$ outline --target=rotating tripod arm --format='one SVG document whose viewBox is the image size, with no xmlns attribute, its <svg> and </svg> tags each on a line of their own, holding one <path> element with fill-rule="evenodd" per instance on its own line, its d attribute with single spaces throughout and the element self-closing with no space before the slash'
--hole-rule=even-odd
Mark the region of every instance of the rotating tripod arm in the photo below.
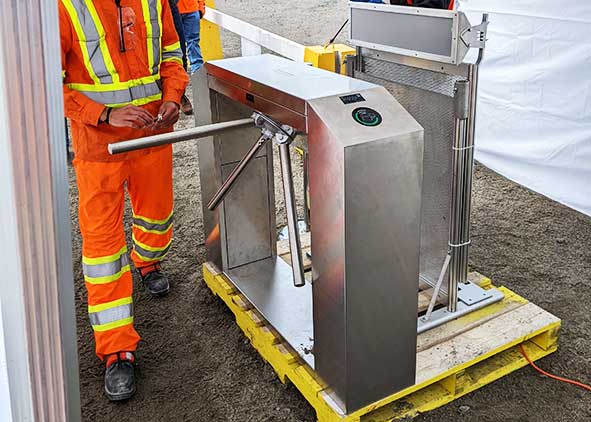
<svg viewBox="0 0 591 422">
<path fill-rule="evenodd" d="M 109 154 L 113 155 L 153 147 L 185 141 L 199 139 L 234 130 L 250 126 L 254 124 L 254 117 L 235 120 L 211 124 L 197 127 L 190 129 L 151 136 L 137 139 L 108 144 Z"/>
</svg>

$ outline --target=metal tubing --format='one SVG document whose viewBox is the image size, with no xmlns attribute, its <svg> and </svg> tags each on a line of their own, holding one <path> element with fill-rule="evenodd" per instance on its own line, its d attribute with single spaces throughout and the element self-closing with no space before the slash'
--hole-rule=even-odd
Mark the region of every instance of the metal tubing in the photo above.
<svg viewBox="0 0 591 422">
<path fill-rule="evenodd" d="M 108 145 L 108 150 L 111 155 L 168 144 L 207 137 L 228 131 L 253 125 L 253 118 L 245 118 L 236 120 L 211 124 L 180 131 L 161 134 L 132 140 L 114 143 Z"/>
<path fill-rule="evenodd" d="M 280 156 L 282 177 L 289 236 L 289 241 L 294 285 L 297 287 L 303 287 L 305 283 L 303 264 L 301 253 L 301 245 L 298 227 L 298 221 L 293 182 L 292 173 L 291 161 L 289 149 L 289 144 L 279 144 L 279 150 Z"/>
<path fill-rule="evenodd" d="M 450 253 L 452 257 L 448 280 L 448 312 L 456 312 L 458 299 L 458 284 L 467 282 L 467 251 L 469 239 L 466 235 L 466 226 L 469 222 L 469 207 L 471 190 L 467 188 L 471 181 L 472 167 L 468 132 L 468 124 L 470 100 L 469 81 L 458 81 L 456 85 L 455 104 L 455 137 L 453 147 L 453 171 L 452 196 L 450 218 Z"/>
<path fill-rule="evenodd" d="M 222 185 L 214 195 L 207 206 L 210 211 L 215 210 L 219 204 L 225 197 L 240 175 L 244 170 L 250 161 L 256 156 L 259 151 L 270 139 L 267 135 L 263 134 L 259 138 L 247 152 L 245 155 L 232 171 Z"/>
</svg>

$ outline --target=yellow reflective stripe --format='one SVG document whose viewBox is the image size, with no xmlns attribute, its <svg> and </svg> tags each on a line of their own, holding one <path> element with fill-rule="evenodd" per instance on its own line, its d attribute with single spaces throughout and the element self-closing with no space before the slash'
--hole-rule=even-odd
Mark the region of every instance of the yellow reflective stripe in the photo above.
<svg viewBox="0 0 591 422">
<path fill-rule="evenodd" d="M 171 224 L 167 229 L 163 230 L 148 229 L 144 227 L 139 225 L 133 224 L 132 226 L 146 233 L 163 235 L 167 233 L 172 229 L 173 225 Z"/>
<path fill-rule="evenodd" d="M 181 58 L 175 57 L 170 57 L 172 58 L 167 58 L 162 60 L 162 62 L 174 62 L 180 64 L 182 67 L 183 63 L 183 62 Z"/>
<path fill-rule="evenodd" d="M 128 81 L 109 84 L 89 84 L 73 83 L 67 84 L 68 87 L 78 91 L 104 92 L 128 89 L 135 86 L 145 85 L 156 82 L 160 80 L 160 75 L 152 75 L 137 79 L 133 79 Z"/>
<path fill-rule="evenodd" d="M 112 78 L 114 83 L 119 83 L 119 76 L 113 62 L 106 42 L 105 31 L 92 0 L 84 0 L 87 7 L 99 34 L 99 46 L 108 71 Z"/>
<path fill-rule="evenodd" d="M 130 304 L 132 303 L 132 296 L 106 303 L 97 305 L 89 306 L 88 307 L 88 311 L 89 313 L 93 313 L 102 311 L 120 306 Z"/>
<path fill-rule="evenodd" d="M 133 218 L 145 221 L 146 222 L 152 224 L 158 224 L 158 225 L 162 224 L 166 224 L 171 218 L 173 216 L 174 210 L 167 216 L 167 217 L 162 220 L 151 219 L 146 217 L 140 216 L 133 213 Z"/>
<path fill-rule="evenodd" d="M 104 257 L 90 258 L 83 256 L 82 260 L 84 264 L 91 265 L 103 264 L 113 262 L 119 259 L 123 254 L 127 253 L 127 246 L 124 246 L 116 253 L 112 255 Z"/>
<path fill-rule="evenodd" d="M 180 42 L 178 42 L 171 45 L 163 47 L 163 52 L 169 52 L 181 49 L 181 45 Z"/>
<path fill-rule="evenodd" d="M 85 34 L 81 25 L 75 9 L 73 5 L 70 0 L 62 0 L 62 3 L 66 9 L 69 15 L 78 39 L 82 54 L 85 65 L 91 79 L 96 83 L 100 83 L 100 79 L 98 77 L 95 73 L 94 70 L 90 64 L 90 56 L 85 42 L 86 38 Z"/>
<path fill-rule="evenodd" d="M 132 102 L 113 104 L 105 104 L 105 106 L 113 108 L 119 108 L 128 105 L 132 105 L 139 106 L 147 104 L 162 99 L 162 95 L 161 93 L 156 95 L 144 98 L 131 101 Z"/>
<path fill-rule="evenodd" d="M 147 37 L 147 43 L 148 65 L 149 73 L 152 74 L 154 62 L 154 55 L 152 42 L 153 36 L 153 28 L 151 23 L 151 19 L 148 0 L 141 0 L 142 6 L 143 16 L 146 27 Z M 160 0 L 157 1 L 160 3 Z"/>
<path fill-rule="evenodd" d="M 150 252 L 160 252 L 165 250 L 169 248 L 172 242 L 171 238 L 168 243 L 164 246 L 160 247 L 152 247 L 144 244 L 140 242 L 136 239 L 134 234 L 132 234 L 132 238 L 135 244 L 136 244 L 143 249 Z"/>
<path fill-rule="evenodd" d="M 94 331 L 102 332 L 110 330 L 121 327 L 127 325 L 132 324 L 134 319 L 133 317 L 129 317 L 124 319 L 105 324 L 99 325 L 93 325 L 92 327 Z"/>
<path fill-rule="evenodd" d="M 66 71 L 64 70 L 62 70 L 62 79 L 65 79 L 66 75 Z"/>
<path fill-rule="evenodd" d="M 94 277 L 84 276 L 85 281 L 91 284 L 105 284 L 110 283 L 116 281 L 121 278 L 122 275 L 130 270 L 130 265 L 126 265 L 117 273 L 112 275 L 100 277 Z"/>
</svg>

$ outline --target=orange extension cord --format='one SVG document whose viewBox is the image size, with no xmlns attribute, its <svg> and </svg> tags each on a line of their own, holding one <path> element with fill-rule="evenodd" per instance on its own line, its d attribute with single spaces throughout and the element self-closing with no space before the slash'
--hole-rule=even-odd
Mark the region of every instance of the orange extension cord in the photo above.
<svg viewBox="0 0 591 422">
<path fill-rule="evenodd" d="M 520 344 L 521 353 L 528 362 L 535 370 L 544 375 L 550 378 L 577 386 L 587 390 L 591 391 L 591 386 L 580 382 L 565 378 L 554 375 L 547 372 L 537 366 L 527 355 L 523 346 Z"/>
</svg>

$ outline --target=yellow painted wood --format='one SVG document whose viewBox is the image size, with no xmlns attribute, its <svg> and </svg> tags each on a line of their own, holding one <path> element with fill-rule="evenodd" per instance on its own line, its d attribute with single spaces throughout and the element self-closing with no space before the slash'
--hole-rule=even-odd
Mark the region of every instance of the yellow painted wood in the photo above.
<svg viewBox="0 0 591 422">
<path fill-rule="evenodd" d="M 223 58 L 222 45 L 219 27 L 216 25 L 204 19 L 201 22 L 201 29 L 200 27 L 201 39 L 200 44 L 204 61 L 209 61 Z M 215 9 L 215 0 L 206 0 L 205 3 L 207 7 Z"/>
<path fill-rule="evenodd" d="M 334 44 L 327 46 L 309 46 L 305 48 L 304 57 L 304 61 L 311 64 L 316 67 L 333 72 L 335 73 L 337 61 L 340 65 L 340 73 L 345 75 L 345 60 L 347 56 L 355 54 L 355 49 L 343 44 Z"/>
<path fill-rule="evenodd" d="M 443 337 L 438 338 L 420 335 L 417 357 L 417 384 L 363 408 L 348 415 L 340 414 L 331 398 L 331 392 L 297 354 L 263 318 L 247 304 L 244 310 L 246 298 L 236 293 L 228 279 L 208 262 L 203 268 L 204 279 L 211 291 L 222 299 L 234 314 L 238 325 L 258 352 L 273 367 L 282 383 L 291 382 L 315 410 L 319 422 L 384 422 L 399 418 L 410 417 L 435 409 L 488 384 L 528 364 L 519 351 L 519 344 L 523 345 L 531 360 L 537 360 L 557 350 L 560 325 L 560 320 L 506 288 L 501 288 L 506 298 L 501 302 L 478 311 L 429 332 Z M 455 351 L 455 358 L 446 353 L 446 347 Z M 479 347 L 488 352 L 480 353 Z"/>
</svg>

